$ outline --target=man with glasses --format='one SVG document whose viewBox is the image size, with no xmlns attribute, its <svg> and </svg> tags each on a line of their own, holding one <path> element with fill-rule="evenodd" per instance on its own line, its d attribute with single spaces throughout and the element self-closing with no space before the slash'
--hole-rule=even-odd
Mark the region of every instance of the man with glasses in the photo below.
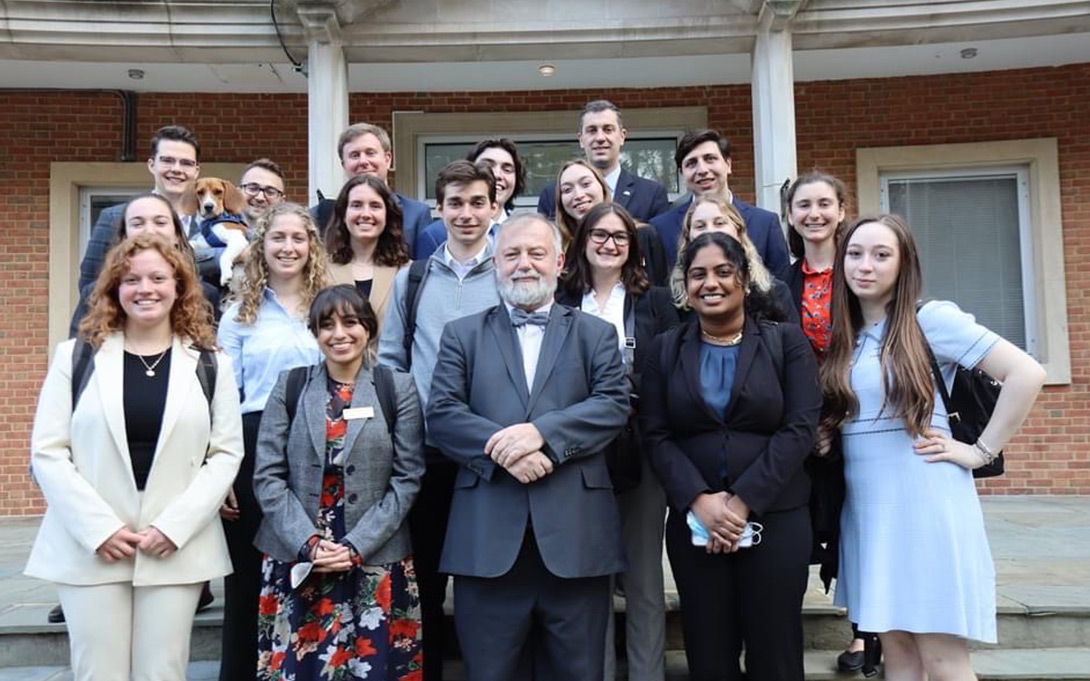
<svg viewBox="0 0 1090 681">
<path fill-rule="evenodd" d="M 247 165 L 240 179 L 239 189 L 243 192 L 246 204 L 242 216 L 250 230 L 256 228 L 257 219 L 271 207 L 283 202 L 285 197 L 283 174 L 278 164 L 267 158 L 260 158 Z"/>
<path fill-rule="evenodd" d="M 194 215 L 186 213 L 186 202 L 200 171 L 199 159 L 200 147 L 195 135 L 183 126 L 169 125 L 158 129 L 151 139 L 151 155 L 147 162 L 147 167 L 154 180 L 154 192 L 169 200 L 191 236 L 197 225 Z M 107 252 L 113 243 L 120 226 L 124 203 L 103 209 L 91 232 L 84 257 L 81 264 L 78 290 L 82 291 L 87 284 L 97 279 Z M 202 274 L 207 267 L 218 268 L 219 249 L 203 248 L 196 251 L 197 262 Z"/>
</svg>

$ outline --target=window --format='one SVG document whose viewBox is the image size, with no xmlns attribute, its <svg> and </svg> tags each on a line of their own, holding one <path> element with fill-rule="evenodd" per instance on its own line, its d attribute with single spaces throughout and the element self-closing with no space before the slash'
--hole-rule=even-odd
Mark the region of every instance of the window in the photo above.
<svg viewBox="0 0 1090 681">
<path fill-rule="evenodd" d="M 535 207 L 541 191 L 554 180 L 557 169 L 567 160 L 584 155 L 577 142 L 571 135 L 513 135 L 508 135 L 516 144 L 527 169 L 527 185 L 523 195 L 515 200 L 516 206 Z M 621 163 L 625 168 L 639 176 L 656 180 L 665 186 L 672 200 L 681 193 L 679 179 L 674 160 L 677 143 L 683 133 L 679 131 L 673 135 L 652 133 L 641 136 L 630 132 L 621 152 Z M 450 162 L 463 159 L 478 141 L 480 137 L 454 136 L 421 136 L 419 141 L 423 163 L 417 165 L 423 175 L 417 185 L 425 189 L 424 197 L 433 207 L 435 202 L 435 184 L 439 171 Z"/>
<path fill-rule="evenodd" d="M 1046 369 L 1048 385 L 1071 383 L 1070 347 L 1067 323 L 1066 286 L 1057 140 L 1053 138 L 856 149 L 857 196 L 860 214 L 888 211 L 903 214 L 917 235 L 927 297 L 952 299 L 981 322 L 1034 355 Z"/>
<path fill-rule="evenodd" d="M 1038 323 L 1033 295 L 1034 270 L 1032 241 L 1030 237 L 1027 171 L 1025 167 L 946 170 L 936 172 L 888 173 L 882 175 L 882 210 L 904 216 L 912 227 L 917 242 L 923 275 L 925 298 L 952 300 L 965 310 L 974 314 L 979 322 L 1030 353 L 1037 355 L 1036 330 Z"/>
<path fill-rule="evenodd" d="M 434 182 L 439 169 L 450 161 L 462 158 L 477 141 L 490 137 L 507 137 L 516 142 L 527 163 L 528 187 L 515 204 L 533 208 L 542 188 L 554 179 L 557 168 L 566 160 L 583 155 L 575 139 L 579 110 L 569 111 L 457 113 L 394 112 L 392 131 L 396 187 L 401 193 L 434 203 Z M 622 153 L 622 163 L 631 171 L 641 176 L 655 179 L 664 185 L 674 199 L 684 190 L 679 182 L 673 157 L 677 142 L 686 131 L 707 126 L 707 110 L 703 107 L 670 107 L 623 110 L 624 121 L 628 134 Z"/>
<path fill-rule="evenodd" d="M 147 186 L 135 186 L 130 188 L 110 187 L 84 187 L 80 189 L 79 243 L 78 250 L 80 260 L 82 260 L 93 227 L 96 223 L 102 210 L 111 206 L 129 201 L 133 197 L 147 192 Z"/>
</svg>

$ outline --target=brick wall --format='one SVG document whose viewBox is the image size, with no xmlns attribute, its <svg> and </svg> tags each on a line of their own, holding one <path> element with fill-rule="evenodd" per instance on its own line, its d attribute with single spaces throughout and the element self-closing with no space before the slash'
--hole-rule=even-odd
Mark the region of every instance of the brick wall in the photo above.
<svg viewBox="0 0 1090 681">
<path fill-rule="evenodd" d="M 947 76 L 800 83 L 797 87 L 799 169 L 818 167 L 841 176 L 854 191 L 856 147 L 972 142 L 1037 137 L 1058 137 L 1073 384 L 1046 390 L 1008 454 L 1008 474 L 981 486 L 986 493 L 1090 494 L 1090 405 L 1090 318 L 1087 307 L 1090 278 L 1090 76 L 1090 64 L 1061 67 Z M 38 388 L 46 367 L 46 334 L 49 164 L 54 161 L 117 161 L 121 143 L 121 107 L 118 98 L 107 92 L 0 92 L 0 228 L 7 237 L 0 246 L 0 394 L 6 417 L 0 423 L 0 516 L 40 513 L 43 503 L 26 475 L 29 433 Z M 146 141 L 158 126 L 175 121 L 193 128 L 202 142 L 202 160 L 244 163 L 264 154 L 280 162 L 286 173 L 289 194 L 301 199 L 306 195 L 306 99 L 305 95 L 141 94 L 138 106 L 138 157 L 147 157 Z M 395 109 L 433 112 L 576 110 L 590 98 L 607 97 L 623 108 L 705 105 L 710 124 L 730 136 L 735 152 L 732 188 L 746 199 L 754 198 L 750 89 L 747 85 L 632 90 L 539 92 L 355 94 L 350 98 L 351 118 L 389 126 Z"/>
</svg>

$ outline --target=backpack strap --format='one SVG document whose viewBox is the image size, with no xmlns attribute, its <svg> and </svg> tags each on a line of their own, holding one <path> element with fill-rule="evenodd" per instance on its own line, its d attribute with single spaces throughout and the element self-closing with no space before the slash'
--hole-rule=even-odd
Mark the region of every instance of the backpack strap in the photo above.
<svg viewBox="0 0 1090 681">
<path fill-rule="evenodd" d="M 392 370 L 383 366 L 376 366 L 373 371 L 374 379 L 378 402 L 385 418 L 388 430 L 392 436 L 395 431 L 397 420 L 396 392 L 394 383 Z"/>
<path fill-rule="evenodd" d="M 403 334 L 403 345 L 406 355 L 406 366 L 411 367 L 412 359 L 411 351 L 415 333 L 417 313 L 424 283 L 430 270 L 429 259 L 414 260 L 410 265 L 407 280 L 407 285 L 405 297 L 405 316 Z"/>
<path fill-rule="evenodd" d="M 298 403 L 300 400 L 303 388 L 305 384 L 309 367 L 305 366 L 299 366 L 291 369 L 288 374 L 285 393 L 285 405 L 287 413 L 289 430 L 294 419 Z"/>
<path fill-rule="evenodd" d="M 93 368 L 93 359 L 96 349 L 78 335 L 75 340 L 72 357 L 71 390 L 71 407 L 73 413 L 87 384 Z"/>
<path fill-rule="evenodd" d="M 928 340 L 921 327 L 920 329 L 927 351 L 932 374 L 943 403 L 944 409 L 949 417 L 960 418 L 956 410 L 951 414 L 950 397 L 942 371 L 939 365 Z M 925 303 L 919 300 L 916 305 L 916 310 L 917 316 Z"/>
<path fill-rule="evenodd" d="M 218 369 L 218 361 L 214 352 L 206 349 L 201 349 L 196 370 L 197 377 L 209 407 L 210 418 L 212 413 L 212 404 L 214 399 Z"/>
</svg>

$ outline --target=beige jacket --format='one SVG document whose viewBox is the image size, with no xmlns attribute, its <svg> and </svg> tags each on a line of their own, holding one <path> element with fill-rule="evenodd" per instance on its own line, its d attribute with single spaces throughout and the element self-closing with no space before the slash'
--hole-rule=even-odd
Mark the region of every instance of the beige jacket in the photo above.
<svg viewBox="0 0 1090 681">
<path fill-rule="evenodd" d="M 94 358 L 94 368 L 74 413 L 71 409 L 71 374 L 74 340 L 59 344 L 39 397 L 31 444 L 31 466 L 48 504 L 24 574 L 64 584 L 88 585 L 130 581 L 136 586 L 196 583 L 231 573 L 232 568 L 218 512 L 244 456 L 237 389 L 228 355 L 217 353 L 218 371 L 211 413 L 196 373 L 199 352 L 177 336 L 173 343 L 168 392 L 152 467 L 142 496 L 135 486 L 127 442 L 121 386 L 123 382 L 123 335 L 118 333 L 108 337 Z M 139 531 L 152 524 L 178 546 L 178 551 L 164 560 L 138 552 L 134 558 L 107 564 L 94 551 L 123 525 Z"/>
</svg>

